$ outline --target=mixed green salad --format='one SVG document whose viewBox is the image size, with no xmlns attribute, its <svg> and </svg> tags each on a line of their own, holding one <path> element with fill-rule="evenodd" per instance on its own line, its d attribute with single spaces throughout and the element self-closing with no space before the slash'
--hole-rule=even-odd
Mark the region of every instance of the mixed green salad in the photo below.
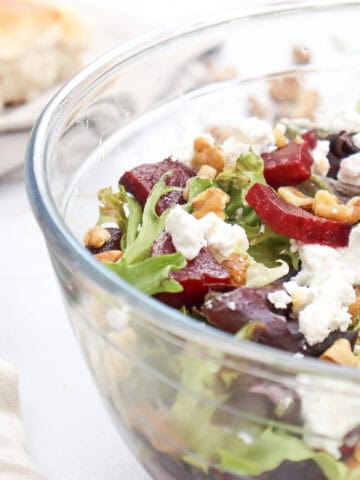
<svg viewBox="0 0 360 480">
<path fill-rule="evenodd" d="M 179 160 L 172 156 L 157 163 L 142 164 L 122 174 L 116 188 L 108 187 L 98 191 L 100 217 L 96 226 L 89 229 L 84 238 L 85 246 L 113 272 L 142 291 L 199 322 L 209 324 L 238 338 L 286 351 L 300 359 L 307 355 L 352 368 L 359 368 L 360 280 L 360 113 L 345 112 L 320 123 L 285 119 L 273 125 L 253 117 L 242 120 L 235 127 L 217 127 L 196 137 L 191 158 Z M 200 361 L 186 351 L 167 361 L 167 367 L 178 373 L 180 383 L 185 390 L 202 392 L 214 402 L 205 407 L 195 398 L 180 391 L 165 409 L 143 404 L 133 408 L 130 422 L 135 430 L 148 440 L 158 454 L 175 460 L 173 478 L 216 478 L 226 480 L 239 478 L 329 480 L 360 479 L 360 388 L 349 390 L 346 404 L 337 389 L 344 391 L 345 385 L 328 384 L 324 378 L 325 400 L 307 388 L 292 389 L 277 385 L 269 380 L 252 380 L 210 361 Z M 267 426 L 242 423 L 228 425 L 226 418 L 219 418 L 218 404 L 272 420 Z M 165 445 L 142 425 L 141 416 L 153 419 L 153 430 L 159 430 L 168 439 Z M 280 427 L 282 423 L 296 425 L 294 433 Z M 324 400 L 328 408 L 328 416 L 321 411 Z M 139 387 L 146 389 L 146 378 Z M 145 353 L 150 345 L 142 345 Z"/>
</svg>

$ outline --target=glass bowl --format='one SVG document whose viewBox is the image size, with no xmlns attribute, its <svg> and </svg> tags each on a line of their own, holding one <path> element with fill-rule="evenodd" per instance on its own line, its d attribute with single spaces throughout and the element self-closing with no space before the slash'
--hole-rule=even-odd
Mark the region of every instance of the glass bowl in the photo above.
<svg viewBox="0 0 360 480">
<path fill-rule="evenodd" d="M 360 37 L 356 35 L 360 18 L 360 1 L 315 2 L 292 2 L 253 6 L 172 26 L 117 48 L 93 63 L 67 84 L 48 105 L 35 127 L 27 150 L 26 183 L 32 207 L 45 236 L 51 259 L 58 277 L 73 327 L 99 390 L 119 431 L 137 457 L 154 479 L 162 480 L 197 479 L 340 480 L 360 478 L 360 458 L 356 459 L 360 420 L 360 376 L 358 371 L 290 354 L 238 339 L 187 317 L 138 291 L 101 265 L 81 244 L 82 234 L 97 221 L 97 190 L 116 183 L 122 172 L 140 163 L 158 161 L 175 152 L 181 157 L 195 132 L 210 126 L 232 123 L 252 113 L 272 119 L 282 115 L 311 116 L 317 108 L 330 111 L 348 106 L 354 107 L 360 96 Z M 302 58 L 293 59 L 293 47 L 309 48 L 311 61 L 301 66 Z M 300 86 L 301 94 L 294 100 L 291 93 L 293 82 Z"/>
</svg>

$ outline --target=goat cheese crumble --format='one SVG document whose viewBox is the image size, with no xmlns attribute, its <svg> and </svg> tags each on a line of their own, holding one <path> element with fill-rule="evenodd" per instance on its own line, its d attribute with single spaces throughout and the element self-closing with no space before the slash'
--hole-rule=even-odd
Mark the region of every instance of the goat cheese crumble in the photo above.
<svg viewBox="0 0 360 480">
<path fill-rule="evenodd" d="M 360 152 L 348 156 L 341 161 L 339 170 L 338 175 L 338 179 L 343 182 L 355 185 L 360 185 Z"/>
</svg>

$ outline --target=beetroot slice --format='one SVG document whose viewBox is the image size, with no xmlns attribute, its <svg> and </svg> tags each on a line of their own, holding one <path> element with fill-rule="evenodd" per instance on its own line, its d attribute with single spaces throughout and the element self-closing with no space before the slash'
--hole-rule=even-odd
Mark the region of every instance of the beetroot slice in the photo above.
<svg viewBox="0 0 360 480">
<path fill-rule="evenodd" d="M 226 291 L 232 288 L 231 278 L 225 267 L 218 263 L 213 255 L 208 248 L 202 248 L 197 257 L 187 263 L 187 267 L 170 273 L 170 277 L 177 281 L 182 285 L 184 290 L 178 294 L 162 293 L 157 296 L 158 299 L 170 306 L 178 308 L 184 305 L 189 307 L 201 305 L 205 296 L 210 290 L 215 291 Z M 170 235 L 163 232 L 154 243 L 151 253 L 152 256 L 174 253 L 175 251 Z"/>
<path fill-rule="evenodd" d="M 313 129 L 306 132 L 302 135 L 303 140 L 308 144 L 308 148 L 312 150 L 313 149 L 316 147 L 318 139 L 317 131 L 314 129 Z"/>
<path fill-rule="evenodd" d="M 284 147 L 269 153 L 261 154 L 264 161 L 264 175 L 267 183 L 275 188 L 282 186 L 296 185 L 303 182 L 309 178 L 311 174 L 311 168 L 313 161 L 312 157 L 309 151 L 309 143 L 306 141 L 300 144 L 292 142 Z"/>
<path fill-rule="evenodd" d="M 275 232 L 305 243 L 312 243 L 325 245 L 333 247 L 344 247 L 348 245 L 351 225 L 343 222 L 330 220 L 317 216 L 292 205 L 279 197 L 270 186 L 255 183 L 249 190 L 246 196 L 246 200 L 262 220 L 266 224 Z"/>
<path fill-rule="evenodd" d="M 283 350 L 292 352 L 296 352 L 300 351 L 304 343 L 303 336 L 300 334 L 292 333 L 288 326 L 286 317 L 272 311 L 270 304 L 267 299 L 268 293 L 278 289 L 282 289 L 281 285 L 272 285 L 274 286 L 258 288 L 249 288 L 245 287 L 236 289 L 231 292 L 225 293 L 207 301 L 203 306 L 202 311 L 209 322 L 220 329 L 234 334 L 247 324 L 255 322 L 259 322 L 263 324 L 264 328 L 256 338 L 256 342 Z"/>
<path fill-rule="evenodd" d="M 170 157 L 161 162 L 150 164 L 145 164 L 138 166 L 131 170 L 124 173 L 119 180 L 119 184 L 124 186 L 127 192 L 131 193 L 142 206 L 144 207 L 149 194 L 156 182 L 167 172 L 171 170 L 173 174 L 166 179 L 166 184 L 172 186 L 185 187 L 187 180 L 196 174 L 193 170 L 179 161 L 174 161 Z M 159 215 L 168 208 L 175 204 L 181 204 L 185 202 L 181 191 L 175 191 L 165 194 L 159 201 L 155 211 Z"/>
</svg>

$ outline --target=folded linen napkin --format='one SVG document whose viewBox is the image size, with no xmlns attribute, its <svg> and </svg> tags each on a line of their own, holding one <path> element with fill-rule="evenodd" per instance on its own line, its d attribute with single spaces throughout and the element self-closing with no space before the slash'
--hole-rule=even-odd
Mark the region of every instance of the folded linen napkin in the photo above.
<svg viewBox="0 0 360 480">
<path fill-rule="evenodd" d="M 18 375 L 16 369 L 10 364 L 0 358 L 0 480 L 43 480 L 43 478 L 32 465 L 27 453 L 24 428 L 22 423 L 18 389 Z"/>
</svg>

